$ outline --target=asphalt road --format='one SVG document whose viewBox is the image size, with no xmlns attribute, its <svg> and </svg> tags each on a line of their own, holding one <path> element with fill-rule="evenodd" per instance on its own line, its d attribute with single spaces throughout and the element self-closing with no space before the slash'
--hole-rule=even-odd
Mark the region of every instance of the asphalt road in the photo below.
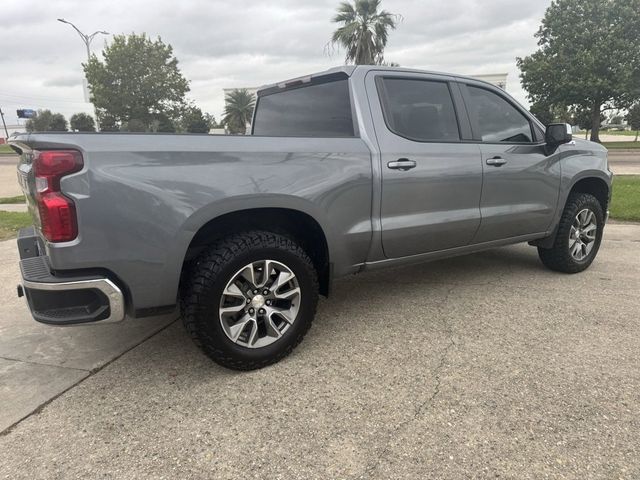
<svg viewBox="0 0 640 480">
<path fill-rule="evenodd" d="M 277 365 L 255 372 L 237 373 L 219 368 L 196 350 L 176 322 L 84 379 L 0 436 L 0 478 L 220 478 L 265 479 L 389 478 L 639 479 L 640 475 L 640 225 L 608 225 L 601 255 L 586 273 L 570 276 L 544 270 L 531 246 L 520 245 L 434 263 L 366 274 L 339 281 L 331 299 L 321 302 L 313 328 L 294 354 Z M 115 333 L 102 334 L 106 343 Z M 83 349 L 81 342 L 66 347 Z"/>
</svg>

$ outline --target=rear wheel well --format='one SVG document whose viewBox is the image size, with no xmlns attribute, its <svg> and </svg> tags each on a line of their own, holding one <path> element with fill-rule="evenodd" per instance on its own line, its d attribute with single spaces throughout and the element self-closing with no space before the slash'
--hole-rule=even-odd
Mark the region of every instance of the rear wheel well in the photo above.
<svg viewBox="0 0 640 480">
<path fill-rule="evenodd" d="M 572 188 L 570 194 L 577 193 L 584 193 L 593 195 L 597 199 L 601 206 L 604 214 L 607 211 L 609 198 L 609 187 L 605 181 L 599 178 L 594 177 L 590 177 L 579 180 Z"/>
<path fill-rule="evenodd" d="M 201 227 L 193 238 L 189 246 L 183 263 L 180 283 L 182 288 L 184 277 L 189 270 L 189 266 L 205 248 L 223 237 L 236 233 L 240 233 L 255 230 L 261 230 L 283 235 L 293 240 L 309 255 L 318 274 L 319 286 L 319 293 L 325 296 L 329 294 L 330 282 L 330 266 L 327 240 L 323 230 L 316 220 L 307 214 L 296 210 L 277 208 L 256 208 L 228 213 L 211 220 Z"/>
</svg>

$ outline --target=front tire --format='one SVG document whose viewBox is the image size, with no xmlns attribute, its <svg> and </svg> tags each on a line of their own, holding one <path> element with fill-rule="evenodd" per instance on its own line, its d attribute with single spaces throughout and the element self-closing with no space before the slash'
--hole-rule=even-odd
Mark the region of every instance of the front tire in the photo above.
<svg viewBox="0 0 640 480">
<path fill-rule="evenodd" d="M 250 370 L 264 367 L 283 359 L 299 344 L 310 327 L 315 313 L 318 297 L 318 279 L 313 264 L 305 251 L 289 238 L 269 232 L 253 231 L 229 236 L 206 249 L 194 263 L 182 300 L 182 316 L 185 327 L 195 343 L 205 354 L 222 366 L 237 370 Z"/>
<path fill-rule="evenodd" d="M 604 216 L 602 207 L 597 199 L 592 195 L 584 193 L 576 193 L 569 196 L 560 221 L 553 247 L 547 248 L 538 247 L 538 254 L 543 264 L 552 270 L 567 273 L 577 273 L 583 271 L 589 267 L 595 258 L 601 244 L 604 226 Z"/>
</svg>

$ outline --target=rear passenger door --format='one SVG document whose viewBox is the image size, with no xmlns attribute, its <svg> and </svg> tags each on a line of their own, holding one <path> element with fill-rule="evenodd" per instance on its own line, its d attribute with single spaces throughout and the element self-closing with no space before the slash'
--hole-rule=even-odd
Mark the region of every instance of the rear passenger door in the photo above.
<svg viewBox="0 0 640 480">
<path fill-rule="evenodd" d="M 366 83 L 381 159 L 381 173 L 382 185 L 380 210 L 383 248 L 386 257 L 395 258 L 463 246 L 470 243 L 480 224 L 480 200 L 482 181 L 482 167 L 478 144 L 462 142 L 463 133 L 471 134 L 466 113 L 458 111 L 462 103 L 459 90 L 450 77 L 435 75 L 382 71 L 372 71 L 367 75 Z"/>
<path fill-rule="evenodd" d="M 547 157 L 542 129 L 524 111 L 499 89 L 482 83 L 464 82 L 461 86 L 471 123 L 474 141 L 478 142 L 482 151 L 483 185 L 480 206 L 482 221 L 473 243 L 479 243 L 546 232 L 552 221 L 558 200 L 560 177 L 559 150 Z"/>
</svg>

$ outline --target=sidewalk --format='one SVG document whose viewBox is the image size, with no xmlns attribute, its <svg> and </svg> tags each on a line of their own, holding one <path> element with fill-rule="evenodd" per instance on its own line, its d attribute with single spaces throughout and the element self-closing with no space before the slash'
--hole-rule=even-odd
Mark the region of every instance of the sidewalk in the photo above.
<svg viewBox="0 0 640 480">
<path fill-rule="evenodd" d="M 15 240 L 0 241 L 0 346 L 0 428 L 1 432 L 105 365 L 153 335 L 174 320 L 175 316 L 159 318 L 127 319 L 122 323 L 74 327 L 52 327 L 37 323 L 31 317 L 24 298 L 17 298 L 16 289 L 19 279 L 18 256 Z"/>
</svg>

